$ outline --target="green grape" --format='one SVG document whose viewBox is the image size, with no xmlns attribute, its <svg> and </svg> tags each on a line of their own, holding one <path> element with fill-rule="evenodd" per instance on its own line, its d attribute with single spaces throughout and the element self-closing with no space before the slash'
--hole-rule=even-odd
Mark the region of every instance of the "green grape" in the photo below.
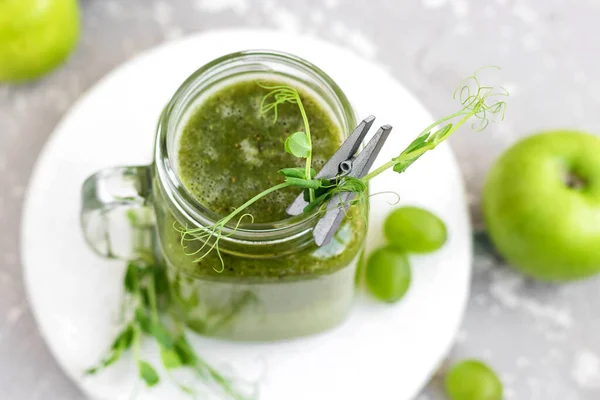
<svg viewBox="0 0 600 400">
<path fill-rule="evenodd" d="M 79 9 L 77 0 L 0 0 L 0 81 L 21 81 L 38 77 L 53 69 L 64 61 L 71 52 L 75 45 L 79 36 Z"/>
<path fill-rule="evenodd" d="M 410 206 L 395 209 L 389 214 L 384 223 L 384 229 L 385 235 L 390 244 L 397 248 L 407 252 L 422 253 L 426 253 L 434 251 L 440 248 L 447 241 L 447 231 L 444 222 L 430 212 L 421 208 Z"/>
<path fill-rule="evenodd" d="M 503 394 L 503 389 L 502 384 L 493 370 L 481 362 L 476 360 L 465 360 L 453 366 L 447 374 L 445 383 L 447 396 L 452 400 L 502 400 Z"/>
<path fill-rule="evenodd" d="M 373 295 L 380 300 L 387 302 L 394 302 L 400 300 L 405 294 L 409 288 L 411 281 L 411 271 L 409 262 L 405 254 L 397 249 L 387 246 L 376 250 L 370 255 L 366 265 L 366 280 L 367 286 Z"/>
</svg>

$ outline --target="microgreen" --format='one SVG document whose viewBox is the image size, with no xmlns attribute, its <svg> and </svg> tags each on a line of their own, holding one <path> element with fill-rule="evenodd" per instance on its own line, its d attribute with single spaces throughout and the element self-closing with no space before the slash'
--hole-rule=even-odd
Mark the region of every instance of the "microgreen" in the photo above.
<svg viewBox="0 0 600 400">
<path fill-rule="evenodd" d="M 197 293 L 195 292 L 195 301 L 185 305 L 180 284 L 181 278 L 167 274 L 167 266 L 157 263 L 149 250 L 141 253 L 139 258 L 131 261 L 127 265 L 123 281 L 125 296 L 123 300 L 124 315 L 129 317 L 124 323 L 121 332 L 116 336 L 107 353 L 97 365 L 84 371 L 86 375 L 96 374 L 119 360 L 128 350 L 132 350 L 134 361 L 137 367 L 139 379 L 148 387 L 153 387 L 161 382 L 160 371 L 147 360 L 141 358 L 141 342 L 143 335 L 153 338 L 159 348 L 162 367 L 171 381 L 185 393 L 197 398 L 196 390 L 192 387 L 180 384 L 173 376 L 171 371 L 183 368 L 191 370 L 205 386 L 219 392 L 220 398 L 232 400 L 250 400 L 255 397 L 245 394 L 233 380 L 223 375 L 199 356 L 189 343 L 184 332 L 186 309 L 198 307 Z M 216 321 L 204 321 L 205 327 L 221 324 L 234 318 L 246 304 L 247 300 L 232 302 L 229 311 L 223 310 L 224 317 Z"/>
<path fill-rule="evenodd" d="M 261 102 L 260 110 L 263 115 L 273 110 L 274 122 L 278 117 L 278 106 L 286 102 L 297 105 L 302 118 L 305 132 L 295 132 L 288 137 L 285 142 L 285 150 L 290 153 L 299 158 L 305 158 L 306 162 L 304 178 L 310 179 L 312 155 L 312 142 L 310 128 L 307 115 L 298 91 L 294 88 L 286 85 L 281 85 L 271 86 L 258 83 L 258 86 L 269 91 L 263 98 Z M 309 190 L 311 201 L 314 197 L 314 193 Z"/>
<path fill-rule="evenodd" d="M 299 158 L 308 158 L 311 153 L 311 149 L 307 135 L 303 132 L 295 132 L 286 139 L 285 144 L 285 151 Z"/>
<path fill-rule="evenodd" d="M 498 90 L 491 86 L 481 86 L 477 71 L 474 75 L 464 80 L 454 93 L 453 98 L 459 101 L 462 106 L 461 110 L 438 120 L 427 127 L 396 157 L 367 174 L 362 180 L 367 182 L 390 168 L 399 173 L 403 172 L 426 152 L 433 149 L 449 137 L 463 125 L 471 119 L 475 120 L 471 126 L 473 130 L 482 131 L 488 126 L 491 118 L 498 116 L 502 121 L 506 108 L 506 102 L 496 99 L 497 97 L 508 96 L 508 92 L 502 87 Z M 456 123 L 450 123 L 454 119 Z M 446 124 L 439 128 L 435 127 Z"/>
<path fill-rule="evenodd" d="M 268 91 L 260 105 L 261 114 L 273 113 L 273 122 L 278 120 L 278 106 L 284 103 L 296 104 L 302 117 L 305 131 L 296 132 L 287 137 L 284 150 L 299 158 L 306 158 L 305 168 L 285 168 L 278 171 L 284 178 L 283 182 L 261 192 L 211 226 L 194 228 L 183 227 L 176 222 L 173 227 L 181 234 L 181 244 L 187 252 L 187 243 L 199 241 L 201 245 L 187 255 L 198 256 L 194 261 L 200 261 L 215 249 L 222 265 L 218 272 L 223 270 L 224 263 L 219 250 L 219 241 L 225 235 L 223 231 L 237 217 L 237 222 L 232 228 L 229 235 L 237 230 L 246 216 L 252 221 L 252 215 L 242 213 L 249 206 L 262 198 L 287 187 L 295 187 L 303 189 L 308 205 L 304 208 L 305 213 L 322 210 L 336 194 L 351 192 L 360 195 L 348 203 L 338 205 L 346 210 L 348 206 L 365 201 L 368 182 L 389 169 L 401 174 L 426 152 L 432 150 L 448 138 L 466 123 L 473 120 L 471 126 L 473 130 L 480 131 L 487 127 L 491 118 L 498 116 L 503 119 L 507 103 L 496 98 L 509 95 L 505 89 L 481 85 L 477 70 L 474 75 L 464 80 L 454 92 L 453 98 L 459 101 L 461 106 L 460 110 L 436 121 L 427 127 L 398 155 L 361 178 L 340 175 L 329 179 L 315 179 L 316 172 L 311 168 L 312 144 L 308 118 L 297 90 L 287 85 L 269 86 L 258 83 L 260 87 Z"/>
<path fill-rule="evenodd" d="M 181 243 L 186 254 L 197 256 L 196 261 L 200 261 L 214 250 L 221 261 L 221 272 L 225 266 L 219 250 L 219 239 L 235 232 L 246 218 L 253 222 L 253 216 L 243 211 L 260 199 L 284 188 L 293 187 L 302 189 L 308 203 L 303 212 L 323 211 L 336 194 L 353 193 L 358 194 L 344 205 L 341 199 L 339 205 L 345 212 L 349 206 L 366 201 L 369 181 L 389 169 L 399 173 L 403 172 L 426 152 L 433 149 L 449 137 L 468 121 L 475 120 L 471 127 L 478 131 L 485 129 L 494 116 L 504 117 L 506 103 L 495 98 L 509 94 L 503 89 L 496 91 L 492 86 L 482 86 L 476 73 L 462 82 L 453 95 L 461 104 L 460 110 L 433 123 L 423 130 L 400 154 L 361 178 L 344 175 L 323 179 L 315 179 L 316 171 L 311 168 L 312 144 L 308 118 L 297 90 L 288 86 L 259 86 L 268 91 L 261 102 L 260 109 L 262 114 L 273 113 L 273 120 L 277 121 L 279 104 L 288 103 L 297 105 L 304 124 L 304 132 L 295 132 L 286 139 L 284 151 L 307 161 L 304 168 L 293 167 L 281 169 L 282 182 L 259 193 L 211 226 L 194 228 L 184 227 L 175 222 L 174 227 L 181 235 Z M 159 264 L 150 252 L 138 247 L 139 257 L 128 263 L 123 280 L 125 295 L 122 308 L 125 319 L 122 330 L 113 341 L 105 357 L 95 366 L 85 371 L 87 375 L 95 374 L 116 362 L 125 352 L 132 351 L 140 379 L 150 388 L 160 382 L 161 376 L 154 366 L 141 358 L 141 342 L 143 335 L 153 338 L 159 348 L 161 363 L 169 378 L 184 392 L 196 397 L 195 390 L 176 381 L 170 372 L 179 368 L 187 368 L 193 371 L 201 381 L 217 388 L 226 398 L 236 400 L 249 400 L 252 396 L 244 395 L 236 384 L 199 357 L 187 340 L 184 330 L 185 324 L 200 332 L 210 333 L 235 317 L 253 298 L 249 292 L 232 301 L 228 310 L 219 310 L 218 315 L 209 315 L 205 318 L 184 319 L 192 309 L 200 306 L 197 292 L 184 297 L 182 287 L 183 278 L 168 275 L 166 266 Z M 188 242 L 200 242 L 193 251 L 187 252 Z M 131 216 L 132 225 L 139 222 L 137 216 Z"/>
<path fill-rule="evenodd" d="M 306 179 L 305 172 L 303 168 L 284 168 L 278 171 L 278 172 L 285 177 L 292 177 L 297 178 Z M 316 171 L 312 168 L 310 171 L 310 178 L 312 178 L 316 175 Z"/>
<path fill-rule="evenodd" d="M 154 385 L 158 384 L 160 379 L 156 371 L 148 362 L 144 361 L 138 361 L 138 368 L 140 377 L 146 384 L 149 387 L 156 386 Z"/>
</svg>

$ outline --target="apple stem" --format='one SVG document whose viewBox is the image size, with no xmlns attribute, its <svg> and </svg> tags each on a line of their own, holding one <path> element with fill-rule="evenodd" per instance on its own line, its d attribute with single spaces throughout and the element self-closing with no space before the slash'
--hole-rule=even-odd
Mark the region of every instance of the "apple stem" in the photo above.
<svg viewBox="0 0 600 400">
<path fill-rule="evenodd" d="M 572 171 L 568 171 L 565 176 L 564 181 L 567 187 L 568 187 L 575 190 L 579 190 L 584 189 L 587 183 L 586 180 L 574 172 Z"/>
</svg>

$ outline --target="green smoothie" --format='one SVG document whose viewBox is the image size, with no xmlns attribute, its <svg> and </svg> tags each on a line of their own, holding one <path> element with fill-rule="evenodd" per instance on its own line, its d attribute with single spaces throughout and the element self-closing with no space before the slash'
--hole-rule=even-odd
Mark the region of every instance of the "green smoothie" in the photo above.
<svg viewBox="0 0 600 400">
<path fill-rule="evenodd" d="M 194 111 L 183 129 L 178 154 L 178 173 L 184 184 L 197 200 L 223 217 L 255 195 L 283 181 L 283 177 L 277 172 L 284 167 L 303 167 L 305 162 L 284 151 L 284 142 L 291 133 L 305 130 L 297 104 L 285 103 L 279 106 L 276 121 L 273 114 L 261 115 L 260 106 L 262 99 L 269 91 L 258 86 L 258 82 L 253 80 L 241 82 L 225 87 L 208 98 Z M 337 149 L 341 143 L 341 133 L 331 117 L 315 99 L 304 92 L 299 92 L 307 114 L 313 139 L 313 155 L 312 166 L 318 171 Z M 279 221 L 287 217 L 285 210 L 298 194 L 298 189 L 288 188 L 262 199 L 245 211 L 253 215 L 255 223 Z M 282 83 L 260 80 L 260 84 L 272 86 Z"/>
<path fill-rule="evenodd" d="M 347 314 L 353 299 L 356 261 L 361 250 L 366 232 L 366 210 L 364 206 L 352 206 L 333 240 L 326 246 L 318 247 L 310 239 L 310 233 L 283 245 L 279 243 L 254 245 L 221 241 L 219 251 L 213 251 L 200 260 L 188 254 L 203 245 L 201 241 L 187 242 L 185 252 L 182 247 L 180 233 L 173 227 L 180 223 L 162 197 L 164 193 L 158 187 L 154 191 L 160 242 L 164 258 L 179 278 L 182 305 L 189 327 L 200 333 L 236 339 L 279 339 L 315 333 L 337 325 Z M 298 105 L 286 103 L 279 105 L 276 121 L 273 114 L 260 115 L 260 103 L 268 91 L 258 85 L 280 85 L 289 83 L 276 80 L 236 80 L 214 91 L 189 112 L 180 133 L 177 156 L 177 172 L 185 187 L 198 202 L 221 218 L 260 192 L 284 181 L 278 170 L 288 167 L 304 167 L 304 161 L 284 152 L 284 142 L 291 133 L 305 130 Z M 313 146 L 313 168 L 319 170 L 339 147 L 344 135 L 325 106 L 300 86 L 296 86 L 309 119 Z M 285 225 L 287 207 L 300 192 L 293 187 L 269 195 L 244 211 L 253 214 L 254 223 L 273 223 Z"/>
<path fill-rule="evenodd" d="M 284 141 L 291 133 L 305 129 L 297 104 L 285 103 L 279 106 L 277 120 L 272 114 L 260 115 L 260 104 L 268 90 L 259 86 L 256 80 L 245 80 L 226 86 L 212 94 L 191 113 L 181 132 L 178 155 L 178 173 L 185 186 L 199 202 L 220 216 L 224 216 L 258 193 L 284 181 L 278 170 L 287 167 L 302 167 L 305 162 L 284 151 Z M 319 249 L 313 244 L 284 255 L 280 249 L 264 247 L 264 254 L 269 256 L 260 259 L 240 257 L 221 250 L 225 269 L 220 271 L 221 263 L 215 251 L 199 262 L 193 262 L 194 257 L 183 254 L 178 232 L 167 224 L 163 246 L 189 274 L 198 277 L 239 278 L 262 281 L 269 280 L 295 279 L 330 273 L 348 264 L 362 244 L 362 226 L 365 222 L 360 215 L 358 207 L 352 207 L 349 216 L 330 245 Z M 318 101 L 304 91 L 299 91 L 308 118 L 313 140 L 313 167 L 318 171 L 342 143 L 342 134 L 330 115 Z M 286 188 L 263 198 L 244 211 L 254 216 L 254 223 L 276 222 L 287 218 L 285 210 L 300 192 L 298 188 Z M 204 243 L 187 243 L 189 253 Z M 260 80 L 261 85 L 281 85 L 281 82 Z"/>
</svg>

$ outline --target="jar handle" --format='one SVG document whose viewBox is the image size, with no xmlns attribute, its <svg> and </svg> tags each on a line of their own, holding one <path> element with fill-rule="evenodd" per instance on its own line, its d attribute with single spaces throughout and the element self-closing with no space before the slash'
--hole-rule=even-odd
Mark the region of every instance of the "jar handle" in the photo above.
<svg viewBox="0 0 600 400">
<path fill-rule="evenodd" d="M 122 259 L 130 259 L 143 249 L 152 249 L 152 233 L 154 225 L 153 214 L 150 207 L 150 197 L 152 185 L 151 166 L 130 166 L 104 169 L 86 179 L 82 187 L 82 203 L 80 213 L 81 228 L 86 241 L 90 248 L 99 255 L 107 258 Z"/>
</svg>

